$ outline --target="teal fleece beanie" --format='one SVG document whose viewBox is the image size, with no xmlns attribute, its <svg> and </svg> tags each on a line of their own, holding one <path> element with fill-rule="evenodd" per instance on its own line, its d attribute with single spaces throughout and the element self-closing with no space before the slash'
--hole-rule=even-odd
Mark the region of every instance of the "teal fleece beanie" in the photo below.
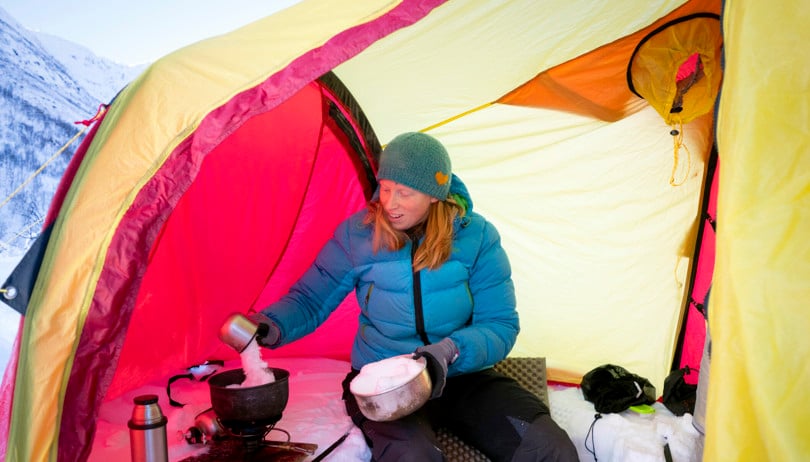
<svg viewBox="0 0 810 462">
<path fill-rule="evenodd" d="M 451 163 L 448 153 L 442 144 L 432 136 L 417 132 L 400 134 L 392 140 L 385 148 L 381 154 L 377 176 L 378 180 L 387 179 L 419 191 L 441 200 L 445 200 L 449 193 L 452 174 Z"/>
</svg>

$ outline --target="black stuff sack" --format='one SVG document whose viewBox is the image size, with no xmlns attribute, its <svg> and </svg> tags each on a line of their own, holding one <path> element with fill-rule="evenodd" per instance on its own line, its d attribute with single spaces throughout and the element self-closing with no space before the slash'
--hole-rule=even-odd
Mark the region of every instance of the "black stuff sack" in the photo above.
<svg viewBox="0 0 810 462">
<path fill-rule="evenodd" d="M 685 376 L 690 374 L 693 370 L 686 365 L 685 367 L 671 372 L 664 381 L 664 386 L 662 398 L 663 405 L 677 416 L 681 416 L 687 413 L 694 414 L 697 394 L 697 385 L 686 383 Z"/>
<path fill-rule="evenodd" d="M 617 413 L 625 410 L 632 406 L 646 404 L 653 404 L 657 397 L 655 388 L 648 379 L 629 372 L 623 367 L 611 364 L 605 364 L 590 371 L 583 377 L 580 385 L 585 399 L 593 403 L 597 412 L 602 413 Z"/>
</svg>

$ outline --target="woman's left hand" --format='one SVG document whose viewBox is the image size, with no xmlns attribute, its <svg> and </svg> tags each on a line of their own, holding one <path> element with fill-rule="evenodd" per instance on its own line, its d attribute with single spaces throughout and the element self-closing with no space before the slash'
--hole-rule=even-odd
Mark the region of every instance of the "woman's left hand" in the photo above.
<svg viewBox="0 0 810 462">
<path fill-rule="evenodd" d="M 419 347 L 415 351 L 413 357 L 415 359 L 422 357 L 426 359 L 429 372 L 433 386 L 430 399 L 433 399 L 441 396 L 445 385 L 448 367 L 458 356 L 459 352 L 453 341 L 449 338 L 445 338 L 439 342 Z"/>
</svg>

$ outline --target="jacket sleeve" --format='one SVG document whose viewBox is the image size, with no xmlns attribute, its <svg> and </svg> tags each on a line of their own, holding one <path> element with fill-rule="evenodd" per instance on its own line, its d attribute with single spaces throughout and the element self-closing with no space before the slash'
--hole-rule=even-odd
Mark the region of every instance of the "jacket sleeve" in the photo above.
<svg viewBox="0 0 810 462">
<path fill-rule="evenodd" d="M 349 251 L 348 222 L 343 222 L 336 230 L 334 235 L 322 248 L 315 261 L 282 298 L 260 311 L 278 325 L 281 335 L 279 346 L 292 342 L 312 332 L 323 323 L 353 289 L 355 284 L 355 277 Z"/>
<path fill-rule="evenodd" d="M 471 324 L 451 334 L 450 337 L 459 348 L 459 357 L 450 367 L 448 373 L 452 375 L 476 371 L 493 365 L 506 357 L 514 345 L 520 329 L 514 286 L 511 276 L 511 267 L 506 253 L 502 247 L 499 234 L 494 226 L 488 222 L 483 226 L 481 244 L 478 254 L 471 268 L 469 287 L 473 301 L 473 312 Z"/>
</svg>

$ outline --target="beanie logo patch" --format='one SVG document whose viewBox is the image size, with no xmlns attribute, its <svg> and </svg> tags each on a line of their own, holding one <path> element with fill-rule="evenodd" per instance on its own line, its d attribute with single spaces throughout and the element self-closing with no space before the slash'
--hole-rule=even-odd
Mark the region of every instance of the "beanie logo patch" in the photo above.
<svg viewBox="0 0 810 462">
<path fill-rule="evenodd" d="M 438 170 L 435 174 L 435 178 L 438 185 L 444 185 L 448 183 L 450 179 L 449 175 L 444 173 Z"/>
</svg>

